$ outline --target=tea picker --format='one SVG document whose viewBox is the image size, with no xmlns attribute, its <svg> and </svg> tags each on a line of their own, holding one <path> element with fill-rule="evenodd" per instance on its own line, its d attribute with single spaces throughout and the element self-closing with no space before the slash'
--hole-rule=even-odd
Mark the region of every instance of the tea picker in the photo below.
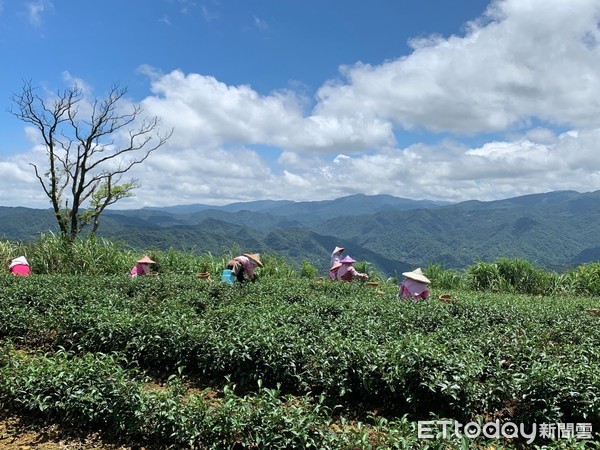
<svg viewBox="0 0 600 450">
<path fill-rule="evenodd" d="M 256 253 L 245 253 L 242 255 L 234 258 L 228 262 L 226 268 L 222 274 L 221 280 L 232 285 L 236 280 L 241 283 L 245 283 L 245 276 L 253 283 L 256 279 L 255 268 L 264 266 L 260 259 L 260 254 Z"/>
</svg>

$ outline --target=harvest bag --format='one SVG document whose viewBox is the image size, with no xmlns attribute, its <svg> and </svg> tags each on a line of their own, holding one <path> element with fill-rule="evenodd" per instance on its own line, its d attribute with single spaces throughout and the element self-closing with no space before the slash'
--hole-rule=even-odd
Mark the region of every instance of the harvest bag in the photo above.
<svg viewBox="0 0 600 450">
<path fill-rule="evenodd" d="M 221 281 L 230 284 L 234 284 L 235 279 L 235 275 L 234 275 L 232 270 L 228 269 L 226 269 L 222 271 Z"/>
</svg>

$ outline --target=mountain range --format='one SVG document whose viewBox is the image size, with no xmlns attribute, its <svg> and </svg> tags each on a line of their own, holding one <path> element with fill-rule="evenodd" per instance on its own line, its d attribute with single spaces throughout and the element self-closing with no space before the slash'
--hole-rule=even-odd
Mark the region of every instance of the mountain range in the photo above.
<svg viewBox="0 0 600 450">
<path fill-rule="evenodd" d="M 359 261 L 366 261 L 385 275 L 396 275 L 404 271 L 437 263 L 446 268 L 462 269 L 479 261 L 492 262 L 500 258 L 522 258 L 546 269 L 561 271 L 582 264 L 600 260 L 600 191 L 581 193 L 573 191 L 556 191 L 487 202 L 473 201 L 454 203 L 407 199 L 386 195 L 370 196 L 359 194 L 326 201 L 295 202 L 266 200 L 217 206 L 199 204 L 122 210 L 105 210 L 98 235 L 140 250 L 175 248 L 199 253 L 210 252 L 218 256 L 235 248 L 250 252 L 270 252 L 279 254 L 298 268 L 306 259 L 325 274 L 329 265 L 329 256 L 335 246 L 345 247 L 346 253 Z M 0 207 L 0 238 L 19 241 L 33 240 L 41 233 L 58 230 L 51 210 L 16 207 Z"/>
</svg>

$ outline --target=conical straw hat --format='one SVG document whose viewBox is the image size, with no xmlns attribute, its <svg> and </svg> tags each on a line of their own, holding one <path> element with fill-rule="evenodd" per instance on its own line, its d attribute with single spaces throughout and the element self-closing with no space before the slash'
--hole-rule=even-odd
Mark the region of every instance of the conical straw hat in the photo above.
<svg viewBox="0 0 600 450">
<path fill-rule="evenodd" d="M 260 259 L 260 254 L 256 253 L 254 254 L 244 253 L 243 256 L 245 256 L 253 260 L 259 267 L 263 267 L 263 265 Z"/>
<path fill-rule="evenodd" d="M 155 262 L 146 255 L 143 258 L 137 261 L 136 262 L 136 263 L 149 264 L 155 264 Z"/>
<path fill-rule="evenodd" d="M 418 268 L 411 272 L 406 272 L 402 273 L 402 275 L 413 280 L 429 284 L 432 282 L 426 277 L 425 277 L 421 269 L 422 268 Z"/>
</svg>

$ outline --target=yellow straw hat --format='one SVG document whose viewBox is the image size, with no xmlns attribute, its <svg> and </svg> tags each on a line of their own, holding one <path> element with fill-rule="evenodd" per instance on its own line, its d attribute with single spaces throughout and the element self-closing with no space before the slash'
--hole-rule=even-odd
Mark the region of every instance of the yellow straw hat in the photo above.
<svg viewBox="0 0 600 450">
<path fill-rule="evenodd" d="M 244 253 L 243 256 L 245 256 L 254 261 L 259 267 L 263 267 L 263 265 L 260 259 L 260 254 L 256 253 L 254 254 Z"/>
<path fill-rule="evenodd" d="M 155 262 L 146 255 L 144 257 L 137 261 L 136 262 L 136 263 L 147 264 L 155 264 Z"/>
</svg>

